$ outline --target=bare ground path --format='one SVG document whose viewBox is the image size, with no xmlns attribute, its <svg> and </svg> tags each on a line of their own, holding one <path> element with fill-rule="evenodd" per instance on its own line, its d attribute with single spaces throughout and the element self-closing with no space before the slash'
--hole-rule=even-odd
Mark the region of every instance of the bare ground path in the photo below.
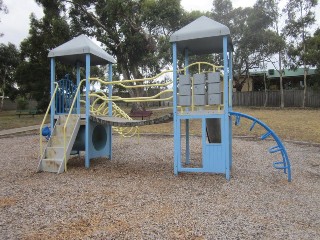
<svg viewBox="0 0 320 240">
<path fill-rule="evenodd" d="M 187 174 L 173 175 L 173 137 L 155 136 L 143 136 L 138 146 L 136 138 L 122 140 L 116 136 L 113 148 L 114 159 L 110 161 L 103 159 L 94 160 L 89 170 L 85 170 L 83 158 L 70 159 L 68 172 L 59 175 L 50 173 L 36 173 L 38 149 L 38 136 L 33 135 L 0 139 L 0 239 L 218 239 L 320 239 L 320 148 L 285 143 L 292 165 L 293 181 L 288 183 L 284 174 L 272 168 L 272 162 L 276 160 L 274 155 L 268 154 L 266 150 L 272 143 L 234 139 L 233 152 L 234 162 L 231 181 L 227 182 L 223 175 L 197 174 Z M 196 145 L 197 137 L 192 137 L 190 141 Z"/>
</svg>

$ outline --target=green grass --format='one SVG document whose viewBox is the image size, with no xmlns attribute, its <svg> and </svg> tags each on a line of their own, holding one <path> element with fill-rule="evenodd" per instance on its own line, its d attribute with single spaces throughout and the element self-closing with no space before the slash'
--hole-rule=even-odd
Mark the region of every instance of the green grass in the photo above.
<svg viewBox="0 0 320 240">
<path fill-rule="evenodd" d="M 22 115 L 21 114 L 20 119 L 18 115 L 16 115 L 16 111 L 3 111 L 1 112 L 0 113 L 0 130 L 1 130 L 24 127 L 29 126 L 36 125 L 40 125 L 43 119 L 44 115 L 42 114 L 38 114 L 34 115 L 34 117 L 31 115 Z"/>
<path fill-rule="evenodd" d="M 240 108 L 238 107 L 233 110 L 245 113 L 260 119 L 272 128 L 282 140 L 292 140 L 316 143 L 320 143 L 320 110 L 312 109 L 290 109 L 268 108 Z M 0 130 L 22 127 L 36 125 L 40 125 L 44 115 L 35 115 L 34 118 L 30 115 L 23 115 L 19 118 L 14 111 L 5 111 L 0 113 Z M 251 125 L 251 122 L 245 119 L 241 119 L 241 125 L 233 127 L 233 135 L 250 136 L 260 136 L 266 132 L 262 127 L 256 126 L 252 132 L 248 131 Z M 145 126 L 140 128 L 140 133 L 148 133 L 173 134 L 173 123 L 167 123 L 165 124 L 161 124 L 154 126 Z M 201 121 L 191 121 L 191 134 L 200 134 L 201 125 Z M 163 110 L 154 110 L 153 113 L 152 118 L 156 118 L 165 114 L 170 113 L 173 109 L 167 109 Z M 128 107 L 123 109 L 128 113 L 130 110 Z"/>
<path fill-rule="evenodd" d="M 290 109 L 268 108 L 253 108 L 235 107 L 233 111 L 238 111 L 255 117 L 261 120 L 272 128 L 278 135 L 281 139 L 316 143 L 320 143 L 320 110 L 310 109 Z M 262 127 L 258 126 L 255 127 L 251 133 L 249 130 L 252 122 L 246 119 L 241 119 L 241 125 L 233 127 L 233 135 L 250 136 L 258 137 L 265 133 L 265 131 Z M 140 132 L 163 133 L 173 133 L 173 123 L 167 123 L 165 124 L 157 125 L 157 127 L 149 126 L 141 127 Z M 201 121 L 191 121 L 191 134 L 200 134 L 201 126 Z M 160 111 L 154 111 L 153 118 L 169 112 L 171 110 L 164 110 Z"/>
</svg>

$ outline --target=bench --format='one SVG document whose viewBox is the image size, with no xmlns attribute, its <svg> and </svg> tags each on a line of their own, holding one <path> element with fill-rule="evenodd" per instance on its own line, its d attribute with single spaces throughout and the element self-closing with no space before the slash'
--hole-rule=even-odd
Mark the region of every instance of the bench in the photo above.
<svg viewBox="0 0 320 240">
<path fill-rule="evenodd" d="M 19 119 L 21 115 L 32 115 L 34 117 L 35 114 L 37 114 L 37 110 L 35 109 L 31 109 L 27 110 L 18 110 L 16 111 L 16 115 L 20 116 L 19 117 Z"/>
<path fill-rule="evenodd" d="M 150 119 L 150 117 L 153 113 L 152 111 L 142 110 L 144 111 L 137 110 L 139 111 L 131 111 L 129 115 L 131 117 L 141 117 L 142 119 L 142 120 L 147 117 Z"/>
</svg>

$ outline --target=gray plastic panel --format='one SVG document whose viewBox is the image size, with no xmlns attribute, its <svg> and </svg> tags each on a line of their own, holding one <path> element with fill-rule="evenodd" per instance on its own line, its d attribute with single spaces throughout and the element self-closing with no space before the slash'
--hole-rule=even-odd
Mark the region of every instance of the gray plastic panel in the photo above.
<svg viewBox="0 0 320 240">
<path fill-rule="evenodd" d="M 211 72 L 213 73 L 208 73 L 208 83 L 216 83 L 220 82 L 220 73 L 218 72 Z"/>
<path fill-rule="evenodd" d="M 179 88 L 179 94 L 180 96 L 191 95 L 191 85 L 181 85 Z"/>
<path fill-rule="evenodd" d="M 197 84 L 199 85 L 194 85 L 194 94 L 205 94 L 205 84 Z"/>
<path fill-rule="evenodd" d="M 208 97 L 208 104 L 210 105 L 217 104 L 221 104 L 221 95 L 219 92 L 218 94 L 212 93 L 214 94 L 209 94 Z"/>
<path fill-rule="evenodd" d="M 201 74 L 194 74 L 193 77 L 193 83 L 196 84 L 205 84 L 205 74 L 203 73 Z"/>
<path fill-rule="evenodd" d="M 218 94 L 219 93 L 220 95 L 221 89 L 221 83 L 219 82 L 215 83 L 212 83 L 208 84 L 208 93 L 210 94 L 214 93 Z"/>
<path fill-rule="evenodd" d="M 179 103 L 177 103 L 181 106 L 191 106 L 191 95 L 189 96 L 179 96 Z"/>
<path fill-rule="evenodd" d="M 186 75 L 179 75 L 179 85 L 189 85 L 191 84 L 190 75 L 188 74 Z"/>
<path fill-rule="evenodd" d="M 206 98 L 204 94 L 202 95 L 194 95 L 194 105 L 201 106 L 206 105 Z"/>
</svg>

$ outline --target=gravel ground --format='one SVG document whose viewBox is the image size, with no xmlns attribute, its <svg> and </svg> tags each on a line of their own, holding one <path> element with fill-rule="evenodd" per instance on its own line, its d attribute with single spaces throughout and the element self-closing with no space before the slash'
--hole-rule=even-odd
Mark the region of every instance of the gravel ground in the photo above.
<svg viewBox="0 0 320 240">
<path fill-rule="evenodd" d="M 293 181 L 289 184 L 285 175 L 272 167 L 272 162 L 278 157 L 267 153 L 266 149 L 273 144 L 268 141 L 253 141 L 234 139 L 233 154 L 234 162 L 231 181 L 227 182 L 224 175 L 210 174 L 185 174 L 173 175 L 173 137 L 157 136 L 142 136 L 140 145 L 136 145 L 137 138 L 122 140 L 115 135 L 113 149 L 114 159 L 110 161 L 103 159 L 93 160 L 89 170 L 84 169 L 84 159 L 76 157 L 70 160 L 67 172 L 59 175 L 50 173 L 35 173 L 37 166 L 38 136 L 34 135 L 0 139 L 0 162 L 1 166 L 0 183 L 0 239 L 7 239 L 320 239 L 320 148 L 289 143 L 285 143 L 293 168 Z M 199 137 L 191 137 L 191 143 L 196 146 L 199 141 Z"/>
</svg>

